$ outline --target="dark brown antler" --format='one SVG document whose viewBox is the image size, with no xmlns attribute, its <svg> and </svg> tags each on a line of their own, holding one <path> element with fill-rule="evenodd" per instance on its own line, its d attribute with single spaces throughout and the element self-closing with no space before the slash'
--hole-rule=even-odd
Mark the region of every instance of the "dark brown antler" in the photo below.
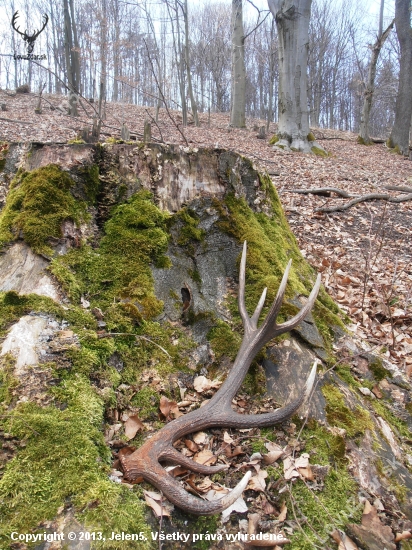
<svg viewBox="0 0 412 550">
<path fill-rule="evenodd" d="M 220 500 L 209 502 L 193 496 L 186 492 L 180 482 L 167 473 L 160 463 L 171 462 L 185 467 L 192 471 L 205 474 L 212 474 L 225 469 L 227 465 L 205 466 L 197 463 L 181 454 L 173 447 L 173 443 L 183 436 L 210 427 L 246 428 L 270 426 L 290 418 L 310 395 L 316 375 L 316 363 L 314 364 L 301 395 L 292 402 L 273 412 L 255 415 L 241 415 L 232 410 L 231 402 L 241 385 L 250 365 L 259 349 L 275 337 L 294 328 L 304 319 L 313 306 L 320 287 L 320 274 L 318 276 L 307 303 L 293 318 L 279 325 L 275 322 L 284 297 L 291 261 L 287 266 L 274 302 L 266 318 L 260 327 L 256 327 L 266 296 L 265 288 L 253 315 L 249 319 L 245 304 L 246 241 L 241 259 L 238 304 L 244 327 L 244 337 L 233 366 L 224 383 L 206 405 L 178 418 L 167 424 L 136 451 L 131 454 L 120 458 L 126 478 L 132 480 L 142 477 L 163 492 L 166 497 L 179 508 L 195 515 L 212 515 L 220 512 L 235 502 L 247 486 L 251 473 L 247 472 L 238 485 L 228 494 Z"/>
<path fill-rule="evenodd" d="M 42 27 L 39 31 L 35 31 L 32 35 L 29 35 L 27 30 L 23 33 L 18 29 L 20 28 L 15 26 L 16 21 L 19 16 L 17 10 L 12 17 L 12 25 L 13 29 L 23 37 L 24 41 L 28 43 L 27 49 L 28 53 L 31 54 L 34 48 L 35 41 L 41 32 L 43 31 L 47 24 L 49 19 L 47 14 L 43 14 L 44 23 Z"/>
</svg>

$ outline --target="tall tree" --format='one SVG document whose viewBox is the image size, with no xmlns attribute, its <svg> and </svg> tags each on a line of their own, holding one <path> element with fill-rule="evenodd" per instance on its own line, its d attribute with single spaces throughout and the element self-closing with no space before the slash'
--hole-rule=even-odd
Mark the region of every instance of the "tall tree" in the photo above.
<svg viewBox="0 0 412 550">
<path fill-rule="evenodd" d="M 244 47 L 245 40 L 243 24 L 242 3 L 243 0 L 232 0 L 232 66 L 231 89 L 231 104 L 230 125 L 236 128 L 241 128 L 245 127 L 245 106 L 246 100 L 245 96 L 246 82 L 245 60 Z"/>
<path fill-rule="evenodd" d="M 412 39 L 411 16 L 411 0 L 396 0 L 395 5 L 395 25 L 400 47 L 400 59 L 399 82 L 395 113 L 395 120 L 389 140 L 389 145 L 394 148 L 397 148 L 402 155 L 409 155 L 409 135 L 411 123 L 412 111 Z"/>
<path fill-rule="evenodd" d="M 76 116 L 78 115 L 77 106 L 77 95 L 80 91 L 80 51 L 77 35 L 77 30 L 75 18 L 73 0 L 63 0 L 65 37 L 65 53 L 68 87 L 70 92 L 69 107 L 69 115 Z"/>
<path fill-rule="evenodd" d="M 268 0 L 268 5 L 276 23 L 279 43 L 278 47 L 279 63 L 279 97 L 278 108 L 279 112 L 278 131 L 278 146 L 304 152 L 310 152 L 314 143 L 308 141 L 309 131 L 309 116 L 307 94 L 307 70 L 309 39 L 309 26 L 312 0 Z"/>
<path fill-rule="evenodd" d="M 185 33 L 184 56 L 185 60 L 188 91 L 194 122 L 196 126 L 199 126 L 199 122 L 197 110 L 197 104 L 194 95 L 192 83 L 191 70 L 190 56 L 189 47 L 189 25 L 188 4 L 187 0 L 183 0 L 185 1 L 181 4 L 182 13 L 183 11 Z"/>
<path fill-rule="evenodd" d="M 369 122 L 373 96 L 374 92 L 376 74 L 377 64 L 380 52 L 394 25 L 394 19 L 384 32 L 383 29 L 383 22 L 384 0 L 381 0 L 379 22 L 379 27 L 377 39 L 371 48 L 372 52 L 368 72 L 367 82 L 365 84 L 364 97 L 364 101 L 361 115 L 361 119 L 359 133 L 359 141 L 367 145 L 371 143 L 371 140 L 369 134 Z"/>
</svg>

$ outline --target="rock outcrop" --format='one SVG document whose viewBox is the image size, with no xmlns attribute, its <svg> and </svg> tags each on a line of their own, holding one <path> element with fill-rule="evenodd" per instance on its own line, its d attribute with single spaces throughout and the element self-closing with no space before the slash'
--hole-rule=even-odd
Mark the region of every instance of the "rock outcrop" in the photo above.
<svg viewBox="0 0 412 550">
<path fill-rule="evenodd" d="M 265 285 L 272 300 L 289 258 L 293 263 L 282 320 L 301 309 L 316 274 L 300 254 L 269 176 L 259 173 L 248 159 L 225 150 L 185 148 L 171 145 L 118 143 L 100 145 L 10 144 L 0 181 L 0 243 L 0 326 L 2 341 L 0 360 L 0 443 L 0 539 L 4 548 L 17 548 L 10 540 L 10 532 L 66 531 L 71 524 L 79 531 L 142 533 L 139 548 L 152 547 L 150 520 L 140 492 L 122 482 L 116 459 L 119 449 L 127 448 L 126 422 L 137 415 L 147 435 L 157 427 L 161 394 L 183 412 L 199 404 L 203 392 L 194 390 L 194 376 L 224 376 L 236 354 L 241 338 L 241 325 L 236 306 L 238 262 L 243 240 L 248 240 L 247 305 L 251 310 Z M 287 495 L 291 548 L 307 548 L 323 539 L 325 548 L 332 548 L 331 528 L 343 529 L 362 549 L 395 548 L 395 536 L 412 528 L 411 382 L 346 332 L 337 307 L 323 290 L 311 315 L 285 339 L 266 349 L 257 362 L 235 405 L 242 410 L 267 411 L 268 401 L 283 404 L 300 393 L 313 360 L 319 361 L 319 381 L 307 411 L 289 425 L 251 434 L 250 447 L 225 455 L 228 461 L 244 455 L 244 466 L 264 470 L 270 462 L 260 462 L 265 445 L 277 436 L 287 456 L 306 451 L 316 477 L 296 473 L 295 483 L 283 481 L 282 468 L 270 465 L 267 490 L 248 489 L 250 508 L 260 513 L 261 529 L 271 529 Z M 167 532 L 217 532 L 217 523 L 198 523 L 176 511 L 162 525 Z M 44 192 L 42 174 L 59 182 L 60 195 Z M 90 547 L 118 548 L 114 542 L 95 540 Z M 225 528 L 229 534 L 240 530 L 234 515 Z M 360 512 L 366 501 L 370 504 L 365 520 L 361 522 Z M 164 420 L 174 409 L 160 406 Z M 215 482 L 233 483 L 231 473 Z M 164 548 L 181 548 L 183 544 L 165 543 Z M 139 445 L 138 430 L 130 443 Z M 135 548 L 130 540 L 122 548 Z M 410 548 L 404 537 L 401 548 Z M 50 548 L 44 540 L 38 548 Z M 18 195 L 24 184 L 25 197 Z"/>
</svg>

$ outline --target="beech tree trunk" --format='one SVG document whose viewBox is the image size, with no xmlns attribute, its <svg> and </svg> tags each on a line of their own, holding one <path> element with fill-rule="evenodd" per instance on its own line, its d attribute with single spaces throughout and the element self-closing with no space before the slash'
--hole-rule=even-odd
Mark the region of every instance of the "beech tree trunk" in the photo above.
<svg viewBox="0 0 412 550">
<path fill-rule="evenodd" d="M 199 122 L 197 110 L 197 106 L 193 91 L 191 75 L 190 64 L 189 41 L 189 24 L 188 5 L 187 0 L 185 0 L 183 9 L 185 29 L 185 57 L 186 71 L 188 90 L 192 112 L 193 117 L 195 125 L 199 127 Z"/>
<path fill-rule="evenodd" d="M 309 126 L 309 115 L 307 93 L 307 69 L 309 42 L 309 26 L 312 0 L 268 0 L 268 6 L 276 22 L 279 44 L 278 48 L 279 62 L 279 99 L 278 146 L 287 147 L 297 151 L 310 152 L 313 144 L 308 142 Z"/>
<path fill-rule="evenodd" d="M 243 23 L 242 4 L 242 0 L 232 0 L 232 69 L 231 86 L 232 90 L 231 97 L 231 107 L 230 126 L 237 128 L 243 128 L 246 126 L 245 119 L 245 100 L 246 78 L 244 50 L 244 40 L 245 42 Z"/>
<path fill-rule="evenodd" d="M 359 141 L 367 145 L 371 143 L 371 140 L 369 134 L 369 121 L 373 98 L 377 64 L 380 52 L 394 25 L 394 19 L 383 33 L 383 16 L 384 0 L 381 0 L 379 25 L 379 29 L 377 39 L 375 43 L 372 47 L 372 53 L 368 73 L 368 79 L 365 85 L 364 96 L 364 100 L 360 123 L 359 136 Z"/>
<path fill-rule="evenodd" d="M 77 32 L 74 14 L 74 9 L 73 0 L 63 0 L 64 12 L 65 42 L 65 51 L 66 67 L 68 83 L 68 87 L 70 91 L 69 108 L 69 114 L 73 116 L 78 116 L 77 103 L 77 96 L 80 91 L 80 50 L 77 36 Z"/>
<path fill-rule="evenodd" d="M 400 61 L 399 82 L 395 113 L 395 120 L 389 140 L 389 145 L 394 148 L 397 148 L 402 155 L 409 156 L 409 133 L 411 124 L 412 108 L 412 39 L 411 16 L 411 0 L 396 0 L 395 7 L 395 20 L 396 32 L 399 40 L 401 57 Z"/>
</svg>

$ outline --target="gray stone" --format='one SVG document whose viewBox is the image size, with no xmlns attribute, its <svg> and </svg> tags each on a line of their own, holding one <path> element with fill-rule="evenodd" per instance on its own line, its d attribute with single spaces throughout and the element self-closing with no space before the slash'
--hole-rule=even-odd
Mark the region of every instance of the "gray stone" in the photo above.
<svg viewBox="0 0 412 550">
<path fill-rule="evenodd" d="M 267 393 L 283 405 L 297 398 L 301 393 L 305 384 L 315 359 L 315 357 L 311 351 L 298 343 L 294 338 L 283 341 L 268 350 L 267 356 L 263 363 L 264 368 L 267 380 Z M 318 384 L 309 403 L 309 415 L 319 420 L 324 421 L 326 420 L 325 408 L 326 402 Z"/>
<path fill-rule="evenodd" d="M 324 341 L 315 323 L 312 313 L 309 313 L 305 318 L 294 330 L 303 340 L 315 348 L 324 348 Z M 306 298 L 302 297 L 297 297 L 289 301 L 294 305 L 299 308 L 299 311 L 303 306 Z"/>
<path fill-rule="evenodd" d="M 18 376 L 24 372 L 25 367 L 38 364 L 39 357 L 37 347 L 39 343 L 40 335 L 47 325 L 47 319 L 40 317 L 27 315 L 20 318 L 20 320 L 12 327 L 3 343 L 0 355 L 10 353 L 16 358 L 15 371 L 15 375 Z"/>
<path fill-rule="evenodd" d="M 60 301 L 60 293 L 57 285 L 46 271 L 49 264 L 44 258 L 33 253 L 29 247 L 23 242 L 15 242 L 0 258 L 0 290 L 5 291 L 13 290 L 20 294 L 28 294 L 33 293 L 49 297 L 56 301 Z"/>
</svg>

